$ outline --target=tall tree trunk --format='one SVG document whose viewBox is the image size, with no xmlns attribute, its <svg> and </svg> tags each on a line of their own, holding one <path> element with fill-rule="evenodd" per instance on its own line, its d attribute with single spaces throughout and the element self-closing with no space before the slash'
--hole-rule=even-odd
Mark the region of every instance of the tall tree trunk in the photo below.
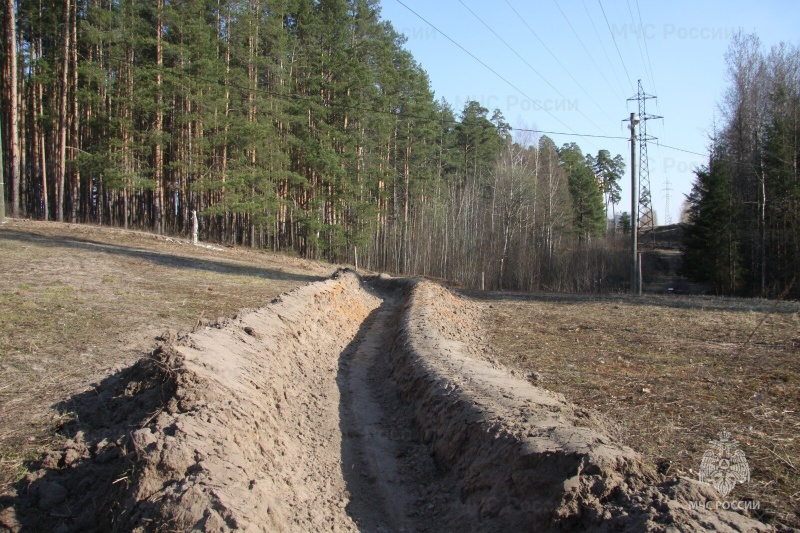
<svg viewBox="0 0 800 533">
<path fill-rule="evenodd" d="M 71 159 L 73 159 L 71 177 L 71 188 L 70 221 L 76 223 L 80 205 L 79 192 L 79 186 L 80 176 L 76 160 L 79 147 L 78 130 L 79 132 L 79 113 L 77 95 L 78 80 L 77 57 L 77 0 L 73 0 L 72 5 L 71 30 L 71 42 L 70 59 L 72 72 L 71 80 L 71 111 L 70 115 L 71 129 L 70 135 L 71 139 Z"/>
<path fill-rule="evenodd" d="M 49 220 L 49 187 L 47 177 L 48 170 L 47 163 L 47 146 L 44 128 L 42 122 L 44 118 L 44 90 L 42 82 L 37 80 L 35 90 L 36 106 L 35 133 L 38 137 L 38 164 L 40 168 L 41 178 L 41 197 L 42 217 L 45 221 Z M 36 44 L 37 52 L 37 57 L 41 60 L 42 54 L 42 38 L 38 35 Z M 41 0 L 40 1 L 40 15 L 41 13 Z"/>
<path fill-rule="evenodd" d="M 64 217 L 66 163 L 67 141 L 67 111 L 68 89 L 68 73 L 70 56 L 69 52 L 71 23 L 70 25 L 71 5 L 72 0 L 65 0 L 65 9 L 61 77 L 59 120 L 58 130 L 59 134 L 56 198 L 56 220 L 63 223 Z"/>
<path fill-rule="evenodd" d="M 8 136 L 9 156 L 8 164 L 10 172 L 9 184 L 11 192 L 11 213 L 13 217 L 19 216 L 21 187 L 20 178 L 20 152 L 19 119 L 18 76 L 17 53 L 16 18 L 14 0 L 6 0 L 6 23 L 8 78 L 9 93 L 7 102 L 9 106 L 9 131 L 5 134 Z"/>
<path fill-rule="evenodd" d="M 229 3 L 226 10 L 225 31 L 225 107 L 224 114 L 225 118 L 222 153 L 221 168 L 221 189 L 218 197 L 218 201 L 223 201 L 226 193 L 225 185 L 227 178 L 229 118 L 230 114 L 230 98 L 229 79 L 231 67 L 231 47 L 230 30 L 232 19 L 231 8 Z M 218 217 L 222 224 L 220 239 L 224 242 L 226 236 L 225 232 L 227 228 L 227 216 Z M 210 200 L 209 205 L 213 204 Z"/>
<path fill-rule="evenodd" d="M 129 181 L 135 170 L 132 152 L 133 134 L 133 101 L 134 79 L 134 56 L 132 43 L 127 43 L 125 51 L 125 70 L 126 74 L 124 107 L 122 125 L 123 123 L 122 141 L 124 178 L 123 179 L 121 200 L 123 204 L 122 208 L 123 228 L 128 229 L 131 220 L 130 205 L 135 195 L 129 193 L 129 187 L 132 192 L 132 185 Z M 130 0 L 131 14 L 137 0 Z M 133 36 L 132 32 L 128 34 Z"/>
<path fill-rule="evenodd" d="M 162 79 L 163 57 L 163 14 L 164 0 L 157 0 L 156 45 L 156 109 L 154 159 L 153 165 L 154 177 L 154 201 L 153 210 L 155 230 L 159 234 L 163 232 L 163 205 L 164 201 L 163 180 L 163 152 L 161 144 L 162 140 L 163 118 L 163 96 Z"/>
<path fill-rule="evenodd" d="M 400 268 L 403 273 L 408 271 L 408 251 L 409 237 L 408 233 L 410 201 L 410 164 L 411 152 L 410 123 L 407 127 L 407 135 L 406 146 L 404 152 L 404 160 L 403 181 L 404 185 L 403 198 L 403 211 L 400 250 L 401 248 L 400 259 Z"/>
</svg>

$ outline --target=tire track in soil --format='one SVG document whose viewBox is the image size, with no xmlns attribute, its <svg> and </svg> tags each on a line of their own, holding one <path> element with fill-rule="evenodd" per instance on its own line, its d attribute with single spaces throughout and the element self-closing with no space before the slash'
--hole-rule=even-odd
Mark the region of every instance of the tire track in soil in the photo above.
<svg viewBox="0 0 800 533">
<path fill-rule="evenodd" d="M 397 302 L 388 299 L 365 321 L 356 339 L 341 355 L 337 383 L 340 389 L 341 466 L 349 497 L 346 510 L 362 531 L 393 531 L 406 528 L 404 508 L 408 499 L 398 490 L 400 482 L 398 465 L 396 459 L 397 445 L 392 436 L 383 431 L 383 423 L 385 419 L 384 406 L 376 401 L 375 394 L 382 381 L 376 371 L 376 361 L 387 354 L 386 340 L 394 335 L 391 322 Z"/>
<path fill-rule="evenodd" d="M 340 413 L 342 473 L 349 493 L 349 502 L 345 509 L 362 531 L 382 533 L 438 531 L 437 522 L 450 506 L 457 505 L 455 482 L 439 471 L 427 448 L 416 436 L 411 410 L 399 401 L 396 385 L 391 376 L 391 355 L 401 314 L 401 296 L 393 293 L 385 296 L 383 304 L 367 318 L 356 338 L 341 355 L 337 380 L 340 390 Z"/>
</svg>

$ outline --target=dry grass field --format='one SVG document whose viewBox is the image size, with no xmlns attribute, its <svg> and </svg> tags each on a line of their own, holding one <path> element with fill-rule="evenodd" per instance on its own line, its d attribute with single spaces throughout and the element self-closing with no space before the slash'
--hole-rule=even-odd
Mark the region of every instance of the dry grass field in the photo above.
<svg viewBox="0 0 800 533">
<path fill-rule="evenodd" d="M 748 459 L 752 481 L 736 486 L 726 499 L 761 501 L 762 520 L 778 525 L 800 528 L 800 303 L 693 296 L 603 296 L 536 294 L 469 294 L 485 307 L 493 342 L 503 362 L 525 373 L 531 380 L 544 387 L 564 394 L 569 400 L 603 414 L 622 441 L 637 450 L 663 474 L 697 477 L 703 455 L 720 431 L 729 430 Z"/>
<path fill-rule="evenodd" d="M 485 328 L 500 360 L 542 387 L 564 394 L 568 399 L 599 414 L 617 438 L 642 453 L 651 466 L 667 476 L 682 475 L 696 478 L 702 457 L 720 431 L 730 431 L 749 461 L 751 481 L 737 486 L 726 499 L 760 501 L 762 520 L 777 526 L 800 527 L 800 307 L 799 303 L 692 296 L 649 296 L 488 293 L 468 293 L 484 310 Z M 264 305 L 277 295 L 299 285 L 328 277 L 336 267 L 280 255 L 233 248 L 197 248 L 182 240 L 110 228 L 10 220 L 0 230 L 0 495 L 13 487 L 43 450 L 60 447 L 58 428 L 66 421 L 51 407 L 132 363 L 154 348 L 158 336 L 166 330 L 191 330 L 202 322 Z"/>
<path fill-rule="evenodd" d="M 191 330 L 198 321 L 233 315 L 241 309 L 262 306 L 275 296 L 301 284 L 328 277 L 335 268 L 281 255 L 234 248 L 199 248 L 179 239 L 160 237 L 151 234 L 91 226 L 36 222 L 12 219 L 0 227 L 0 423 L 0 494 L 26 473 L 25 461 L 37 457 L 42 449 L 54 446 L 60 419 L 50 406 L 138 359 L 155 345 L 156 337 L 166 330 Z"/>
</svg>

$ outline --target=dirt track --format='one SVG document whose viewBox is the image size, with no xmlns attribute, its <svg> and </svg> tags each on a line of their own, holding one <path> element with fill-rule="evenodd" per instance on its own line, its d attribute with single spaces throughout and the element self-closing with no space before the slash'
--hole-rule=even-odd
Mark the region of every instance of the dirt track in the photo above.
<svg viewBox="0 0 800 533">
<path fill-rule="evenodd" d="M 363 281 L 351 272 L 342 272 L 333 279 L 304 286 L 263 307 L 224 322 L 203 325 L 190 333 L 165 335 L 161 347 L 139 363 L 108 378 L 98 388 L 64 402 L 77 415 L 66 447 L 45 454 L 40 468 L 0 513 L 0 529 L 129 531 L 133 530 L 392 531 L 549 531 L 568 530 L 629 531 L 770 530 L 736 513 L 689 510 L 689 500 L 714 499 L 712 491 L 688 479 L 659 479 L 645 467 L 637 453 L 608 438 L 602 423 L 556 395 L 511 375 L 486 357 L 476 308 L 436 284 L 383 277 Z"/>
</svg>

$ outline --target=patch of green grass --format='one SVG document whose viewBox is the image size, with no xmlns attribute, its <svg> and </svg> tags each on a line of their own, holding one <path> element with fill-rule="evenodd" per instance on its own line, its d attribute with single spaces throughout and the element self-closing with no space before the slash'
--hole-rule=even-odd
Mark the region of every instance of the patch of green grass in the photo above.
<svg viewBox="0 0 800 533">
<path fill-rule="evenodd" d="M 21 453 L 17 447 L 2 447 L 0 450 L 0 486 L 6 486 L 14 484 L 23 479 L 27 474 L 26 462 L 35 459 L 39 454 L 34 450 L 26 450 Z"/>
</svg>

